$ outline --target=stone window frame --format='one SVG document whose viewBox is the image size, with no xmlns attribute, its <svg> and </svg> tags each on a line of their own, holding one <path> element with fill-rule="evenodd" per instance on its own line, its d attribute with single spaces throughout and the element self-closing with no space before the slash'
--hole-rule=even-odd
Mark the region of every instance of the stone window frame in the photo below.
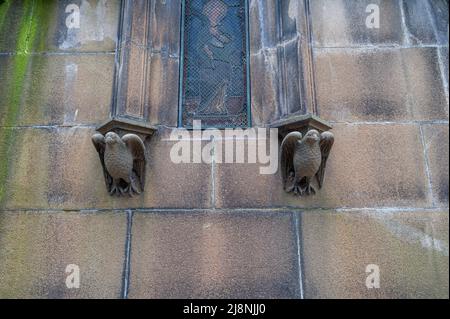
<svg viewBox="0 0 450 319">
<path fill-rule="evenodd" d="M 182 32 L 181 24 L 182 18 L 182 0 L 121 0 L 121 7 L 118 46 L 116 56 L 116 76 L 111 114 L 112 118 L 123 117 L 147 124 L 156 124 L 171 127 L 180 127 L 180 80 L 182 76 L 180 65 Z M 314 69 L 311 46 L 311 25 L 309 15 L 309 0 L 268 0 L 264 1 L 254 0 L 247 0 L 248 4 L 248 50 L 248 93 L 250 97 L 249 108 L 250 117 L 248 127 L 270 126 L 278 121 L 305 114 L 317 114 L 314 83 Z M 174 49 L 176 40 L 172 39 L 168 49 L 176 51 L 171 58 L 178 59 L 178 71 L 176 83 L 162 83 L 162 85 L 170 85 L 170 90 L 176 90 L 176 100 L 166 105 L 155 105 L 161 112 L 172 112 L 169 120 L 152 119 L 152 102 L 144 101 L 148 96 L 148 56 L 152 54 L 152 47 L 151 37 L 163 38 L 162 34 L 155 34 L 161 30 L 170 31 L 172 37 L 178 37 L 178 47 Z M 137 97 L 129 94 L 127 87 L 133 87 L 141 101 L 134 106 L 126 101 Z M 161 11 L 170 9 L 176 12 L 167 14 L 169 21 L 160 21 L 156 15 Z M 143 65 L 130 65 L 130 52 L 136 55 L 133 60 L 145 61 Z M 122 71 L 131 67 L 136 71 L 131 78 Z M 173 26 L 180 24 L 176 31 L 167 26 L 161 26 L 157 23 Z M 145 16 L 134 19 L 135 14 Z M 166 44 L 158 43 L 158 49 Z M 162 74 L 167 70 L 156 70 Z M 138 10 L 141 5 L 144 9 Z M 142 25 L 146 27 L 139 29 Z"/>
</svg>

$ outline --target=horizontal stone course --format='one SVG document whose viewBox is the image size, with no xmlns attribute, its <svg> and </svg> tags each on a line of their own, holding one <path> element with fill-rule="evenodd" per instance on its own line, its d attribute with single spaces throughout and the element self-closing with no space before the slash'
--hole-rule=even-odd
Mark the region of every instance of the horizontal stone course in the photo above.
<svg viewBox="0 0 450 319">
<path fill-rule="evenodd" d="M 131 241 L 128 298 L 300 298 L 296 230 L 300 235 L 300 248 L 304 298 L 448 298 L 448 210 L 369 210 L 308 210 L 303 212 L 222 210 L 218 211 L 141 211 L 133 213 Z M 39 211 L 0 211 L 0 224 L 0 297 L 5 298 L 116 298 L 122 297 L 127 225 L 127 215 L 120 211 L 85 212 Z M 70 264 L 79 265 L 81 273 L 80 289 L 67 289 L 65 268 Z M 380 289 L 366 289 L 366 266 L 375 264 L 380 269 Z"/>
<path fill-rule="evenodd" d="M 99 157 L 91 141 L 91 137 L 95 132 L 94 128 L 82 127 L 45 127 L 43 128 L 20 128 L 12 129 L 12 136 L 8 145 L 0 145 L 0 154 L 8 154 L 5 149 L 10 145 L 9 157 L 1 157 L 7 170 L 4 196 L 0 200 L 0 208 L 11 209 L 45 209 L 140 208 L 205 208 L 210 207 L 211 168 L 210 164 L 174 164 L 170 159 L 170 151 L 175 142 L 169 141 L 170 131 L 162 128 L 146 145 L 148 153 L 148 160 L 145 193 L 141 196 L 120 198 L 108 196 Z M 0 128 L 0 135 L 6 133 L 5 129 Z"/>
<path fill-rule="evenodd" d="M 169 141 L 170 129 L 163 129 L 147 143 L 148 161 L 145 194 L 132 198 L 121 198 L 111 197 L 107 194 L 99 158 L 90 140 L 95 129 L 82 127 L 64 128 L 21 128 L 13 129 L 10 157 L 5 159 L 8 174 L 4 197 L 0 202 L 1 207 L 11 209 L 37 208 L 41 209 L 56 208 L 60 209 L 125 208 L 206 208 L 215 206 L 221 208 L 282 207 L 378 207 L 413 206 L 426 207 L 432 205 L 428 187 L 424 155 L 421 138 L 419 125 L 336 125 L 333 131 L 337 138 L 329 160 L 323 189 L 315 196 L 300 199 L 283 191 L 279 174 L 260 175 L 260 164 L 214 164 L 214 189 L 212 183 L 212 168 L 210 164 L 174 164 L 169 156 L 175 141 Z"/>
<path fill-rule="evenodd" d="M 324 186 L 315 196 L 299 198 L 291 194 L 286 194 L 283 190 L 279 173 L 272 175 L 261 175 L 259 168 L 267 165 L 251 164 L 217 164 L 215 174 L 215 202 L 217 207 L 231 208 L 270 207 L 321 207 L 325 208 L 344 207 L 395 207 L 399 206 L 416 207 L 427 207 L 432 205 L 429 191 L 419 125 L 348 125 L 340 124 L 334 126 L 335 143 L 327 163 Z"/>
</svg>

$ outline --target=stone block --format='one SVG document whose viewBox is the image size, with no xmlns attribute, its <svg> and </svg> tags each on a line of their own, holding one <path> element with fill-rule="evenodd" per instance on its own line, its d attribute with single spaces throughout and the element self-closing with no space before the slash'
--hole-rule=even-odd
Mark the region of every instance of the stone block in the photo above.
<svg viewBox="0 0 450 319">
<path fill-rule="evenodd" d="M 313 38 L 313 45 L 316 47 L 350 47 L 372 45 L 399 45 L 403 44 L 402 18 L 400 5 L 400 1 L 382 0 L 317 0 L 310 1 Z M 369 5 L 377 5 L 380 12 L 380 21 L 379 28 L 368 28 L 366 24 L 366 20 L 372 12 L 365 12 Z"/>
<path fill-rule="evenodd" d="M 293 228 L 292 214 L 281 213 L 221 212 L 171 212 L 163 211 L 134 214 L 132 232 L 130 287 L 129 298 L 299 298 L 299 286 L 295 239 Z"/>
<path fill-rule="evenodd" d="M 41 298 L 59 299 L 66 298 L 121 298 L 122 279 L 125 256 L 125 243 L 127 223 L 126 215 L 122 213 L 111 212 L 97 213 L 29 211 L 31 212 L 0 211 L 0 279 L 0 298 L 12 298 L 16 299 Z M 75 265 L 79 267 L 80 288 L 67 289 L 66 278 L 74 272 L 70 268 L 66 271 L 68 265 Z"/>
<path fill-rule="evenodd" d="M 448 119 L 448 109 L 440 73 L 436 48 L 413 48 L 411 49 L 363 49 L 359 50 L 333 49 L 316 50 L 315 59 L 315 70 L 318 106 L 321 117 L 327 120 L 351 122 L 366 121 L 394 121 L 417 120 L 443 120 Z"/>
<path fill-rule="evenodd" d="M 449 289 L 448 256 L 448 211 L 380 212 L 348 212 L 310 211 L 301 214 L 300 231 L 305 298 L 443 298 L 448 299 Z M 375 272 L 367 265 L 377 265 L 379 270 L 379 288 L 368 289 L 366 285 L 367 277 Z"/>
<path fill-rule="evenodd" d="M 445 91 L 442 80 L 441 69 L 439 63 L 440 60 L 437 48 L 412 48 L 402 50 L 402 56 L 404 63 L 405 73 L 405 77 L 408 83 L 411 104 L 410 115 L 413 119 L 422 120 L 448 120 L 449 114 L 449 107 Z"/>
<path fill-rule="evenodd" d="M 8 113 L 12 112 L 12 107 L 18 107 L 17 117 L 9 125 L 14 126 L 55 125 L 100 124 L 109 117 L 111 107 L 114 70 L 114 55 L 109 55 L 36 55 L 30 57 L 26 71 L 22 73 L 18 70 L 20 62 L 13 57 L 0 56 L 0 67 L 9 71 L 2 74 L 2 88 L 0 92 L 2 98 L 0 102 L 0 118 L 7 118 Z M 21 99 L 13 104 L 11 94 L 16 91 L 19 86 Z M 22 77 L 17 84 L 18 73 Z"/>
</svg>

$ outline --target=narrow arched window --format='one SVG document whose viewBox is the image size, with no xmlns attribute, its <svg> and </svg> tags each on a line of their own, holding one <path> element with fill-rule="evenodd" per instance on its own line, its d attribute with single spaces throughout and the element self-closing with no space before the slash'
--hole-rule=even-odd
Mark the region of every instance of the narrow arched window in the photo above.
<svg viewBox="0 0 450 319">
<path fill-rule="evenodd" d="M 201 120 L 203 127 L 225 128 L 230 127 L 246 127 L 250 125 L 250 114 L 248 48 L 248 5 L 247 0 L 183 0 L 183 7 L 181 64 L 179 125 L 185 127 L 192 127 L 194 120 Z"/>
</svg>

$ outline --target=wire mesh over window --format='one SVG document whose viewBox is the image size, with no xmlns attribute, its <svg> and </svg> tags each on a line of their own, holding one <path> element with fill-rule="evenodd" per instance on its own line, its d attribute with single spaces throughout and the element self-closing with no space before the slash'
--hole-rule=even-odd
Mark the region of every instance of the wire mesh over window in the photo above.
<svg viewBox="0 0 450 319">
<path fill-rule="evenodd" d="M 181 125 L 185 127 L 192 127 L 194 120 L 202 120 L 202 126 L 219 128 L 232 127 L 245 127 L 249 125 L 248 81 L 247 66 L 247 0 L 184 0 L 183 63 L 183 76 L 181 86 Z"/>
</svg>

